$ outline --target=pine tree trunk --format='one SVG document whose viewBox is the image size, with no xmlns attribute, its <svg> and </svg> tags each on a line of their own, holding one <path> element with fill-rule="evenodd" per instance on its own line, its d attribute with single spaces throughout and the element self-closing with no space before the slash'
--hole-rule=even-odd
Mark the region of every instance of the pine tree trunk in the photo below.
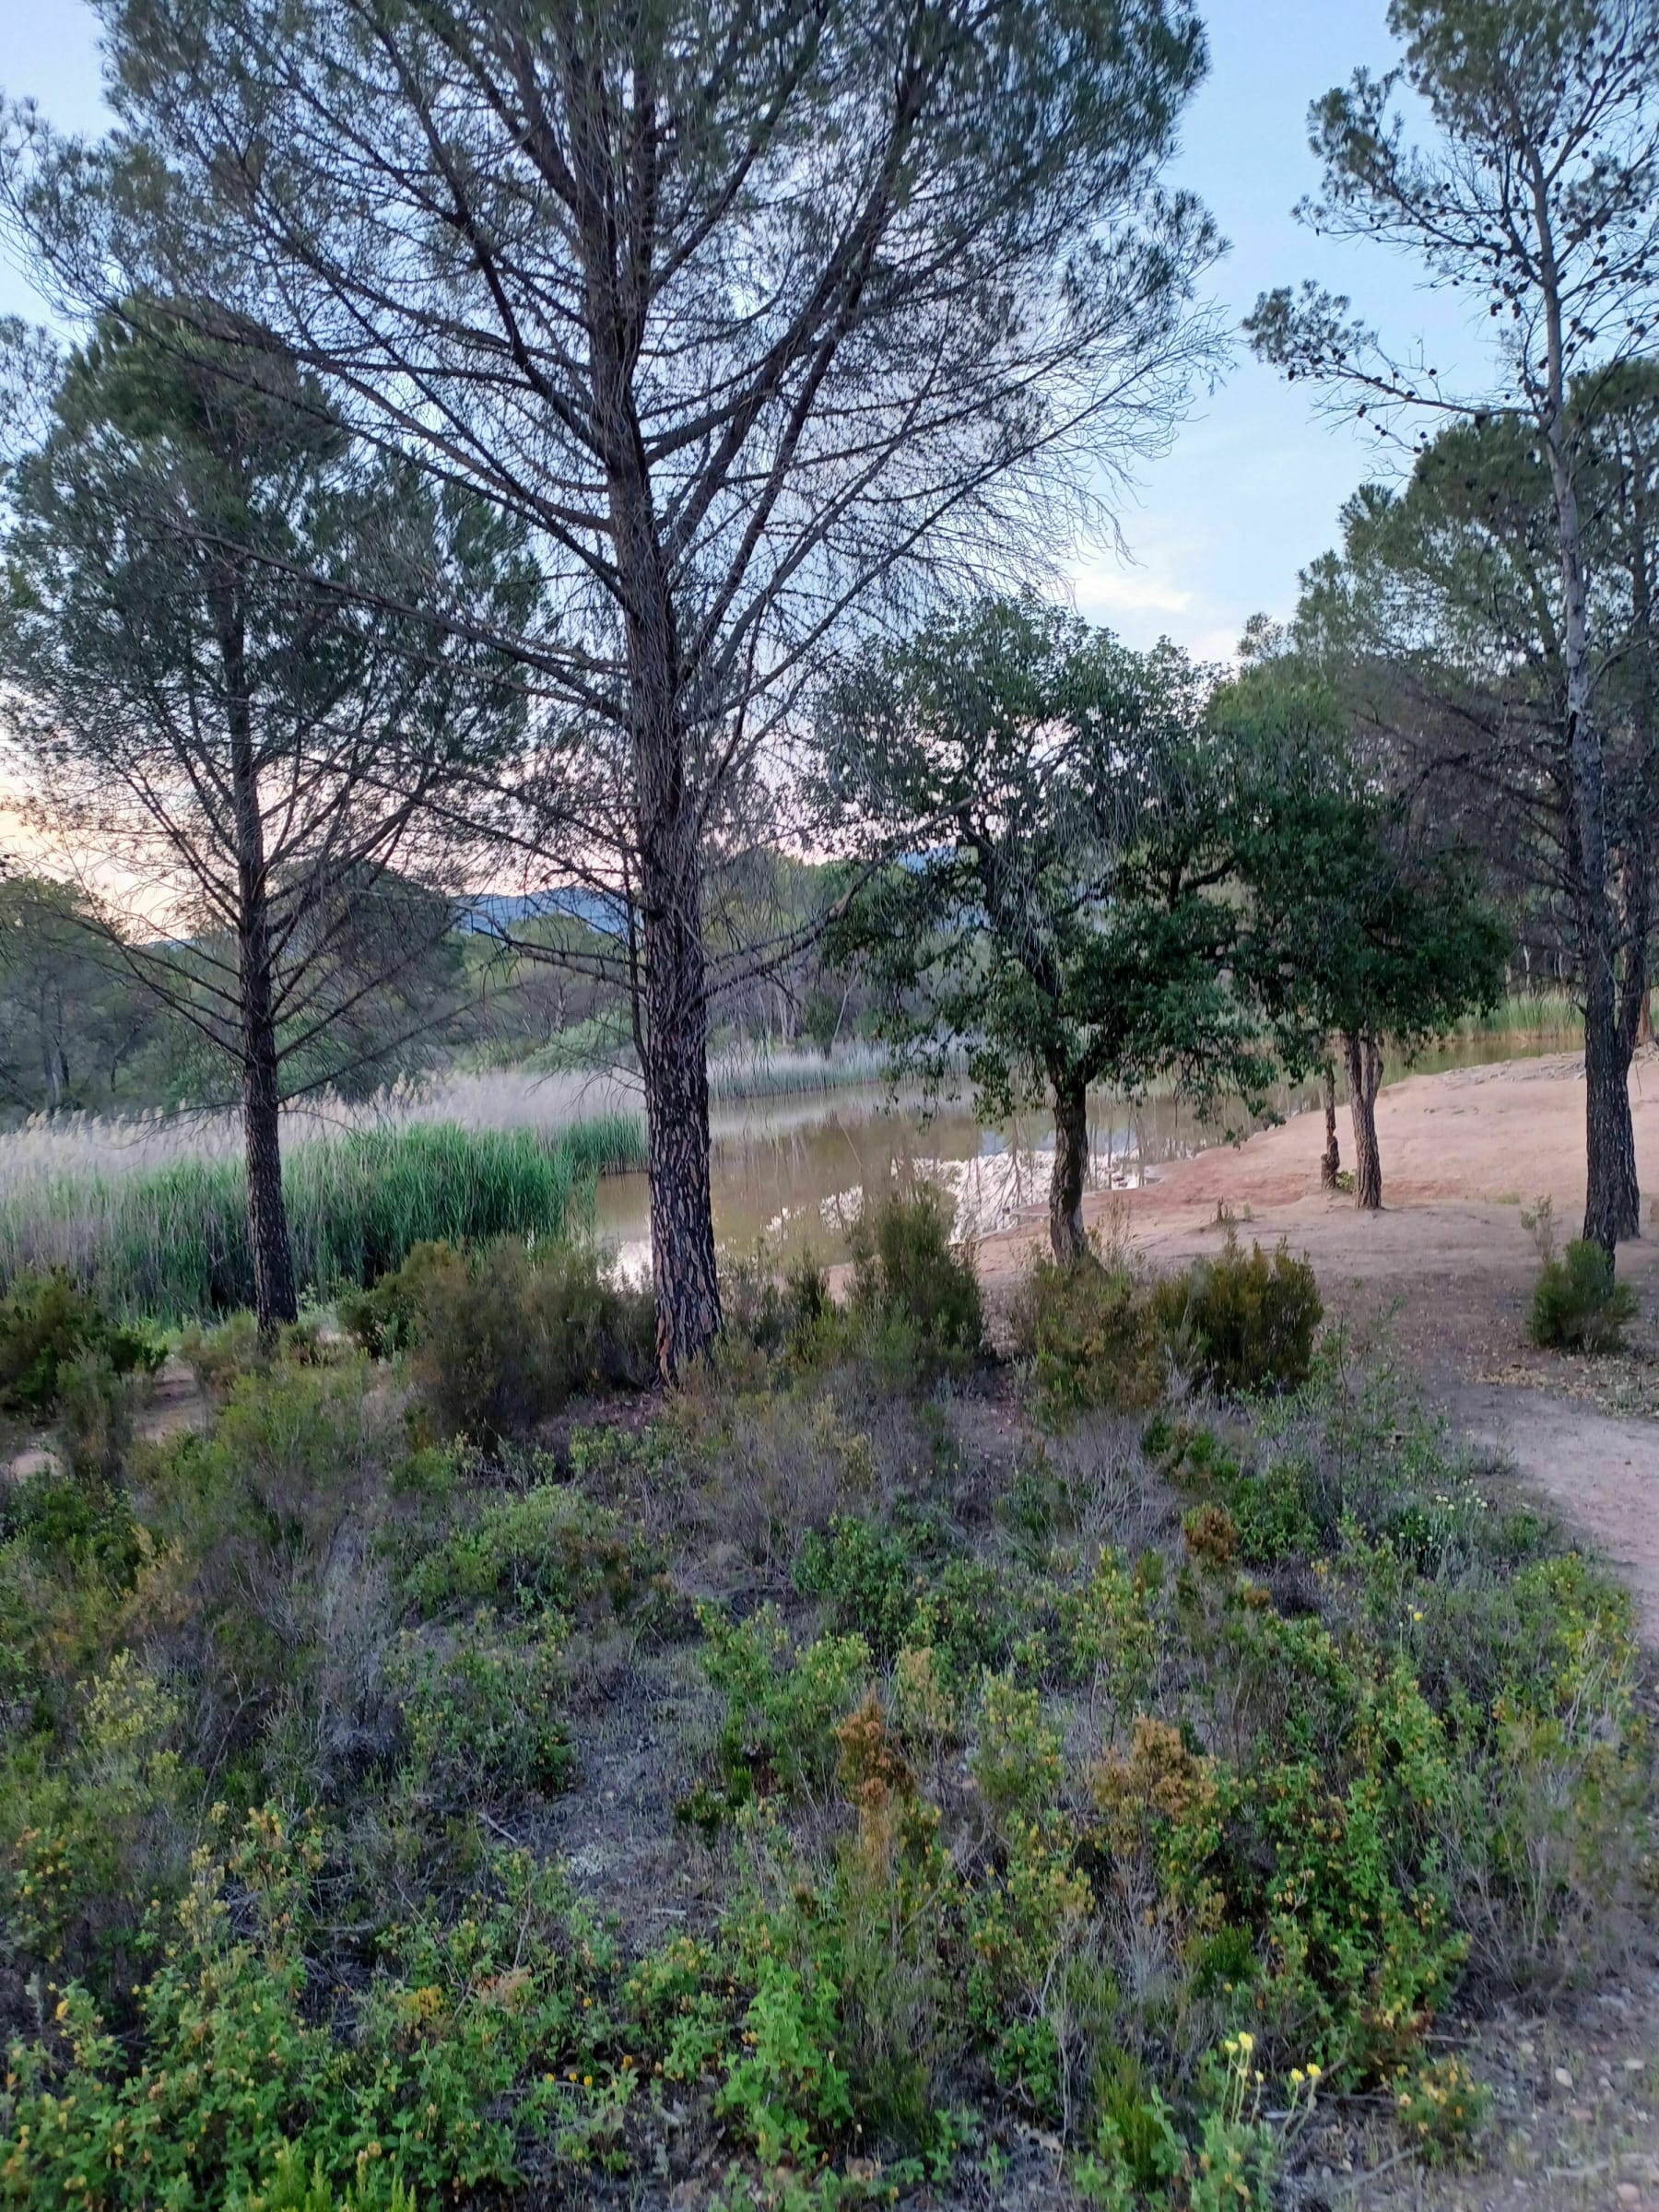
<svg viewBox="0 0 1659 2212">
<path fill-rule="evenodd" d="M 1566 695 L 1565 748 L 1570 782 L 1568 834 L 1585 990 L 1587 1192 L 1583 1235 L 1611 1255 L 1618 1241 L 1639 1232 L 1640 1204 L 1628 1086 L 1629 1058 L 1633 1036 L 1621 1028 L 1617 965 L 1618 931 L 1611 894 L 1604 745 L 1595 714 L 1587 580 L 1575 469 L 1567 426 L 1563 298 L 1542 194 L 1536 201 L 1541 276 L 1545 297 L 1547 390 L 1543 438 L 1556 510 L 1561 585 L 1561 653 Z"/>
<path fill-rule="evenodd" d="M 1323 1074 L 1322 1091 L 1325 1142 L 1321 1162 L 1321 1188 L 1334 1192 L 1337 1187 L 1340 1166 L 1340 1155 L 1336 1122 L 1335 1070 L 1333 1062 L 1327 1061 Z"/>
<path fill-rule="evenodd" d="M 238 869 L 239 1012 L 249 1227 L 256 1323 L 264 1337 L 298 1317 L 297 1284 L 282 1182 L 280 1143 L 280 1078 L 268 880 L 241 609 L 233 579 L 226 581 L 217 606 L 229 744 L 231 793 Z"/>
<path fill-rule="evenodd" d="M 642 963 L 642 1072 L 648 1130 L 648 1170 L 659 1371 L 670 1382 L 710 1350 L 723 1324 L 712 1208 L 707 1053 L 707 971 L 702 932 L 700 852 L 696 806 L 687 792 L 672 602 L 659 577 L 641 619 L 629 624 L 634 724 L 633 746 Z M 646 571 L 655 575 L 649 541 L 640 557 Z"/>
<path fill-rule="evenodd" d="M 1611 967 L 1592 944 L 1585 943 L 1585 1051 L 1587 1194 L 1583 1235 L 1611 1254 L 1618 1241 L 1637 1235 L 1640 1225 L 1640 1195 L 1629 1091 L 1630 1043 L 1620 1027 Z"/>
<path fill-rule="evenodd" d="M 248 1185 L 249 1234 L 253 1273 L 255 1317 L 262 1335 L 297 1319 L 297 1287 L 282 1181 L 279 1125 L 280 1097 L 274 1023 L 270 1019 L 268 960 L 262 989 L 257 982 L 251 991 L 244 971 L 243 1118 Z"/>
<path fill-rule="evenodd" d="M 712 1221 L 706 1047 L 706 983 L 700 914 L 695 882 L 682 883 L 653 915 L 650 869 L 642 867 L 645 1031 L 644 1088 L 647 1115 L 650 1211 L 659 1370 L 670 1381 L 710 1349 L 722 1324 Z"/>
<path fill-rule="evenodd" d="M 1356 1204 L 1362 1210 L 1380 1210 L 1382 1204 L 1382 1170 L 1375 1119 L 1375 1105 L 1383 1069 L 1383 1053 L 1381 1040 L 1368 1033 L 1346 1032 L 1343 1040 L 1355 1141 Z"/>
<path fill-rule="evenodd" d="M 1087 1084 L 1069 1077 L 1054 1084 L 1055 1151 L 1050 1188 L 1049 1213 L 1051 1245 L 1055 1261 L 1066 1265 L 1082 1257 L 1088 1249 L 1083 1217 L 1083 1197 L 1089 1160 Z"/>
<path fill-rule="evenodd" d="M 705 731 L 718 724 L 718 700 L 699 700 L 682 653 L 671 558 L 665 549 L 632 383 L 638 362 L 637 301 L 618 275 L 613 210 L 585 172 L 576 218 L 588 287 L 585 312 L 592 359 L 594 439 L 606 464 L 608 513 L 625 637 L 639 918 L 637 955 L 643 968 L 635 998 L 648 1129 L 648 1169 L 659 1371 L 670 1382 L 711 1349 L 722 1324 L 712 1206 L 707 1070 L 708 990 L 701 910 L 701 819 L 698 794 L 688 789 L 687 718 L 695 712 Z"/>
</svg>

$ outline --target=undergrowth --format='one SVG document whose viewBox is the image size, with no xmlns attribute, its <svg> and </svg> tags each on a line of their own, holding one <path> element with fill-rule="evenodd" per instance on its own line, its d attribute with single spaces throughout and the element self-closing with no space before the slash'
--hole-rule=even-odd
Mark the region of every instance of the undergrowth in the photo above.
<svg viewBox="0 0 1659 2212">
<path fill-rule="evenodd" d="M 1037 1429 L 978 1353 L 978 1312 L 937 1217 L 871 1237 L 862 1298 L 849 1313 L 806 1282 L 746 1294 L 732 1343 L 677 1394 L 582 1413 L 605 1283 L 591 1263 L 429 1255 L 361 1318 L 377 1355 L 306 1336 L 219 1363 L 208 1429 L 13 1485 L 0 1528 L 0 1988 L 12 2047 L 0 2107 L 0 2203 L 38 2212 L 201 2204 L 269 2212 L 597 2201 L 813 2206 L 994 2200 L 1032 2143 L 1081 2204 L 1206 2212 L 1263 2205 L 1347 2108 L 1394 2113 L 1403 2153 L 1455 2160 L 1477 2139 L 1487 2100 L 1454 2045 L 1461 2018 L 1502 1995 L 1588 1982 L 1619 1956 L 1643 1902 L 1653 1795 L 1629 1600 L 1536 1515 L 1503 1510 L 1453 1440 L 1335 1332 L 1307 1361 L 1298 1347 L 1312 1287 L 1272 1258 L 1226 1254 L 1163 1309 L 1189 1359 L 1214 1283 L 1296 1325 L 1245 1328 L 1251 1393 L 1162 1397 L 1131 1351 L 1135 1411 L 1113 1414 L 1073 1386 L 1063 1422 Z M 524 1442 L 523 1326 L 468 1324 L 470 1405 L 517 1406 L 513 1420 L 454 1418 L 433 1284 L 487 1312 L 530 1311 L 559 1355 L 561 1423 Z M 1123 1342 L 1119 1288 L 1036 1287 L 1058 1345 Z"/>
</svg>

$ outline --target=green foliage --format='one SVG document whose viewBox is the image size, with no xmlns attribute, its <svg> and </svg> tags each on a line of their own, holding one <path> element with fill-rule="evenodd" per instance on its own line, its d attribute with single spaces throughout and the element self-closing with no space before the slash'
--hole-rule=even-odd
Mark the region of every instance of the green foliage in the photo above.
<svg viewBox="0 0 1659 2212">
<path fill-rule="evenodd" d="M 406 1782 L 430 1810 L 453 1811 L 482 1797 L 552 1795 L 565 1786 L 574 1767 L 561 1715 L 564 1677 L 559 1640 L 547 1625 L 504 1626 L 485 1608 L 439 1639 L 406 1634 L 387 1659 L 387 1677 L 408 1735 Z"/>
<path fill-rule="evenodd" d="M 532 1614 L 554 1614 L 571 1618 L 605 1612 L 619 1616 L 632 1609 L 655 1573 L 656 1562 L 641 1537 L 625 1530 L 618 1517 L 565 1484 L 545 1480 L 520 1493 L 490 1499 L 465 1518 L 458 1515 L 449 1535 L 414 1559 L 404 1580 L 410 1597 L 429 1617 L 487 1604 Z"/>
<path fill-rule="evenodd" d="M 267 1808 L 228 1848 L 199 1853 L 177 1929 L 139 1993 L 145 2056 L 130 2070 L 84 1987 L 65 1987 L 50 2037 L 13 2047 L 12 2080 L 0 2101 L 0 2177 L 8 2203 L 41 2212 L 90 2201 L 114 2211 L 168 2203 L 312 2205 L 324 2184 L 343 2206 L 376 2212 L 462 2191 L 505 2190 L 520 2181 L 519 2125 L 534 2121 L 566 2133 L 586 2117 L 585 2143 L 604 2142 L 629 2092 L 594 2048 L 605 2028 L 590 1995 L 609 1948 L 557 1879 L 522 1854 L 500 1853 L 453 1927 L 418 1917 L 390 1936 L 382 1965 L 355 2003 L 354 2033 L 347 2042 L 307 2018 L 305 1968 L 293 1936 L 321 1866 L 316 1840 Z"/>
<path fill-rule="evenodd" d="M 837 941 L 874 971 L 894 1044 L 935 1075 L 957 1054 L 966 1057 L 984 1113 L 1000 1114 L 1018 1100 L 1082 1095 L 1091 1084 L 1136 1089 L 1159 1075 L 1177 1076 L 1188 1089 L 1256 1086 L 1265 1072 L 1247 1010 L 1227 982 L 1240 912 L 1209 891 L 1229 871 L 1231 837 L 1229 765 L 1205 738 L 1204 674 L 1167 640 L 1145 653 L 1036 599 L 982 598 L 949 611 L 899 645 L 872 646 L 844 669 L 825 703 L 825 732 L 837 781 L 865 814 L 910 841 L 904 862 L 876 874 L 849 908 Z"/>
<path fill-rule="evenodd" d="M 865 1206 L 850 1235 L 853 1271 L 849 1306 L 877 1347 L 898 1359 L 953 1365 L 975 1356 L 981 1347 L 983 1327 L 982 1302 L 971 1258 L 952 1243 L 953 1208 L 947 1194 L 925 1184 L 910 1194 L 896 1192 Z"/>
<path fill-rule="evenodd" d="M 1324 1065 L 1333 1032 L 1390 1037 L 1412 1053 L 1466 1016 L 1488 1013 L 1501 996 L 1511 933 L 1488 895 L 1482 869 L 1467 848 L 1427 841 L 1406 799 L 1378 793 L 1347 741 L 1342 701 L 1320 667 L 1288 653 L 1265 657 L 1213 694 L 1208 709 L 1212 728 L 1232 768 L 1238 830 L 1236 865 L 1251 911 L 1237 953 L 1240 975 L 1273 1027 L 1279 1053 L 1289 1066 L 1304 1072 Z"/>
<path fill-rule="evenodd" d="M 738 2120 L 763 2166 L 812 2166 L 818 2145 L 853 2117 L 848 2076 L 835 2056 L 840 2038 L 836 1986 L 819 1972 L 807 1975 L 769 1948 L 760 1953 L 743 2032 L 744 2055 L 729 2068 L 716 2100 L 716 2110 Z"/>
<path fill-rule="evenodd" d="M 1177 1275 L 1153 1279 L 1089 1254 L 1064 1265 L 1041 1255 L 1021 1288 L 1014 1311 L 1015 1344 L 1029 1366 L 1039 1411 L 1050 1425 L 1065 1425 L 1088 1410 L 1135 1411 L 1156 1405 L 1171 1365 L 1227 1393 L 1294 1389 L 1307 1381 L 1323 1306 L 1310 1262 L 1293 1260 L 1282 1242 L 1270 1260 L 1256 1244 L 1246 1258 L 1230 1230 L 1224 1252 Z"/>
<path fill-rule="evenodd" d="M 1613 1258 L 1594 1241 L 1573 1239 L 1559 1254 L 1546 1258 L 1535 1289 L 1528 1326 L 1533 1342 L 1542 1347 L 1591 1354 L 1618 1351 L 1624 1330 L 1638 1312 L 1637 1295 L 1629 1285 L 1617 1282 Z"/>
<path fill-rule="evenodd" d="M 703 1664 L 711 1683 L 725 1699 L 717 1752 L 724 1783 L 735 1802 L 755 1793 L 794 1793 L 823 1787 L 836 1768 L 836 1728 L 867 1680 L 871 1653 L 863 1637 L 827 1635 L 796 1649 L 776 1607 L 764 1606 L 744 1621 L 734 1620 L 711 1606 L 700 1607 L 699 1617 L 706 1639 Z"/>
<path fill-rule="evenodd" d="M 17 1278 L 0 1303 L 0 1409 L 39 1415 L 55 1407 L 65 1371 L 88 1356 L 101 1358 L 116 1375 L 152 1371 L 163 1359 L 163 1348 L 144 1332 L 114 1325 L 96 1302 L 78 1289 L 65 1271 L 54 1270 L 47 1275 Z"/>
<path fill-rule="evenodd" d="M 300 1287 L 321 1297 L 374 1281 L 426 1241 L 470 1245 L 501 1236 L 554 1238 L 581 1221 L 598 1175 L 643 1164 L 640 1125 L 626 1117 L 610 1117 L 545 1135 L 526 1130 L 491 1131 L 433 1124 L 292 1146 L 284 1163 L 284 1192 Z M 145 1173 L 59 1179 L 0 1201 L 0 1282 L 15 1283 L 31 1270 L 62 1263 L 88 1293 L 115 1312 L 175 1321 L 204 1320 L 253 1305 L 253 1268 L 247 1237 L 245 1175 L 239 1162 L 192 1161 Z"/>
<path fill-rule="evenodd" d="M 863 1517 L 837 1515 L 827 1533 L 808 1532 L 796 1562 L 794 1580 L 802 1592 L 835 1600 L 839 1626 L 862 1636 L 877 1662 L 887 1663 L 907 1639 L 916 1617 L 918 1592 L 924 1579 L 916 1567 L 913 1530 L 884 1528 Z"/>
<path fill-rule="evenodd" d="M 413 1368 L 416 1384 L 443 1431 L 486 1440 L 527 1433 L 538 1421 L 562 1409 L 573 1396 L 609 1385 L 638 1389 L 650 1380 L 654 1365 L 654 1315 L 650 1297 L 618 1284 L 601 1256 L 584 1247 L 553 1244 L 533 1250 L 515 1240 L 500 1240 L 469 1259 L 447 1247 L 424 1247 L 403 1281 L 389 1295 L 388 1312 L 406 1296 L 416 1341 Z"/>
<path fill-rule="evenodd" d="M 1106 1263 L 1092 1253 L 1066 1265 L 1041 1255 L 1021 1287 L 1013 1315 L 1016 1349 L 1030 1363 L 1031 1380 L 1046 1419 L 1061 1423 L 1097 1407 L 1124 1413 L 1157 1404 L 1166 1381 L 1163 1335 L 1147 1284 L 1125 1265 Z"/>
<path fill-rule="evenodd" d="M 1163 1279 L 1154 1290 L 1154 1304 L 1168 1334 L 1188 1349 L 1188 1364 L 1199 1378 L 1228 1393 L 1295 1389 L 1309 1379 L 1314 1335 L 1324 1312 L 1311 1262 L 1292 1258 L 1283 1240 L 1270 1260 L 1256 1242 L 1246 1258 L 1230 1230 L 1223 1252 L 1213 1260 L 1197 1262 L 1186 1275 Z"/>
</svg>

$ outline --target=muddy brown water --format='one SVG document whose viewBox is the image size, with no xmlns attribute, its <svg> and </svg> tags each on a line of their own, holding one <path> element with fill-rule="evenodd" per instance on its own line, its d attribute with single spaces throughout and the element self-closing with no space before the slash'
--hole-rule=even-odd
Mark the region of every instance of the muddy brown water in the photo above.
<svg viewBox="0 0 1659 2212">
<path fill-rule="evenodd" d="M 827 1265 L 847 1256 L 847 1231 L 865 1192 L 921 1175 L 944 1181 L 956 1199 L 959 1234 L 983 1236 L 1042 1213 L 1052 1159 L 1053 1124 L 1035 1111 L 1003 1124 L 982 1123 L 961 1100 L 940 1101 L 931 1112 L 921 1095 L 874 1086 L 727 1103 L 713 1112 L 713 1211 L 717 1236 L 727 1252 L 794 1256 L 807 1249 Z M 1148 1171 L 1261 1127 L 1237 1101 L 1206 1118 L 1190 1100 L 1164 1091 L 1135 1101 L 1104 1091 L 1090 1099 L 1091 1188 L 1133 1185 Z M 648 1190 L 643 1173 L 607 1178 L 598 1193 L 596 1229 L 628 1274 L 641 1277 L 650 1266 Z M 1461 1040 L 1392 1068 L 1386 1079 L 1575 1048 L 1573 1038 Z M 1277 1119 L 1318 1109 L 1317 1085 L 1281 1088 L 1272 1103 Z M 1344 1158 L 1351 1151 L 1345 1107 L 1341 1112 Z"/>
</svg>

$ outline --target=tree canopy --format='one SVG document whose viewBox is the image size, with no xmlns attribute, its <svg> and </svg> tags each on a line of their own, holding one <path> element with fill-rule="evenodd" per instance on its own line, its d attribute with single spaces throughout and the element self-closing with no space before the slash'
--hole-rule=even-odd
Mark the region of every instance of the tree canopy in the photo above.
<svg viewBox="0 0 1659 2212">
<path fill-rule="evenodd" d="M 1207 737 L 1205 672 L 1167 643 L 1143 655 L 1057 609 L 1029 601 L 986 600 L 941 619 L 899 648 L 873 648 L 851 662 L 830 691 L 825 718 L 835 791 L 897 853 L 854 902 L 840 935 L 862 949 L 888 989 L 890 1034 L 935 1073 L 963 1053 L 983 1112 L 995 1116 L 1033 1099 L 1049 1102 L 1056 1118 L 1050 1233 L 1058 1257 L 1083 1249 L 1082 1197 L 1088 1158 L 1087 1092 L 1095 1084 L 1133 1091 L 1163 1076 L 1198 1091 L 1254 1083 L 1265 1070 L 1250 1013 L 1230 987 L 1229 971 L 1241 911 L 1226 894 L 1232 867 L 1227 761 Z"/>
</svg>

